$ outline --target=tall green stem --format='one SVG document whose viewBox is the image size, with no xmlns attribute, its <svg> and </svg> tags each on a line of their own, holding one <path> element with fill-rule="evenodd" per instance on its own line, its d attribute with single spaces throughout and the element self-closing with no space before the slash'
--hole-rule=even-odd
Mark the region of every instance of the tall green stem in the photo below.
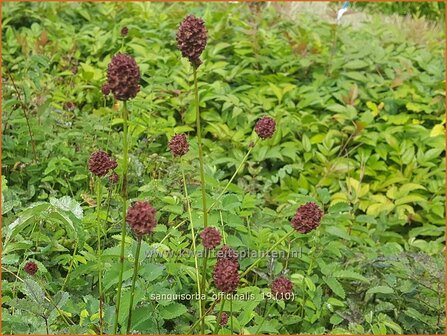
<svg viewBox="0 0 447 336">
<path fill-rule="evenodd" d="M 222 191 L 214 201 L 208 209 L 208 213 L 211 210 L 223 195 L 226 191 L 238 173 L 246 161 L 253 148 L 254 148 L 258 140 L 259 139 L 257 139 L 254 145 L 250 147 L 250 148 L 244 157 L 234 173 Z"/>
<path fill-rule="evenodd" d="M 202 279 L 201 293 L 206 294 L 206 278 L 207 268 L 207 264 L 209 252 L 208 248 L 204 250 L 205 255 L 203 259 Z M 203 301 L 201 297 L 201 310 L 204 311 L 205 311 L 205 309 L 206 297 Z M 202 330 L 201 330 L 203 335 L 205 331 L 205 324 L 203 319 L 201 325 Z"/>
<path fill-rule="evenodd" d="M 99 300 L 99 325 L 100 335 L 104 334 L 103 333 L 103 300 L 104 302 L 102 287 L 102 272 L 101 249 L 101 222 L 99 218 L 100 216 L 99 212 L 100 212 L 102 196 L 101 191 L 102 191 L 100 178 L 98 176 L 96 185 L 97 197 L 96 211 L 97 231 L 97 250 L 99 266 L 98 282 Z"/>
<path fill-rule="evenodd" d="M 135 258 L 134 267 L 134 271 L 132 281 L 131 291 L 130 302 L 129 306 L 128 319 L 126 333 L 129 334 L 131 326 L 132 319 L 133 305 L 135 291 L 135 287 L 136 279 L 138 274 L 139 260 L 140 250 L 141 248 L 142 236 L 138 236 L 137 241 L 137 248 Z"/>
<path fill-rule="evenodd" d="M 231 331 L 232 333 L 234 329 L 233 326 L 233 299 L 231 296 L 230 301 L 230 323 Z"/>
<path fill-rule="evenodd" d="M 61 291 L 64 291 L 65 287 L 71 273 L 75 259 L 75 258 L 77 251 L 78 245 L 78 241 L 76 241 L 75 245 L 74 250 L 66 276 L 64 282 L 62 286 Z"/>
<path fill-rule="evenodd" d="M 320 232 L 320 230 L 317 230 L 317 232 L 316 236 L 314 236 L 312 247 L 309 252 L 310 258 L 311 259 L 305 276 L 310 277 L 311 274 L 313 269 L 314 263 L 316 246 L 317 246 L 316 242 L 319 238 Z M 305 296 L 306 293 L 304 284 L 305 278 L 303 278 L 302 289 L 302 301 L 301 317 L 304 317 L 304 308 L 306 299 Z"/>
<path fill-rule="evenodd" d="M 186 183 L 186 179 L 183 167 L 181 164 L 181 168 L 183 180 L 184 192 L 187 203 L 187 206 L 190 223 L 192 241 L 194 257 L 196 276 L 197 289 L 199 297 L 199 307 L 200 321 L 201 319 L 202 321 L 204 312 L 203 313 L 202 306 L 201 285 L 200 281 L 199 270 L 197 255 L 195 236 L 194 227 L 192 217 L 192 213 L 190 205 L 187 187 Z"/>
<path fill-rule="evenodd" d="M 262 320 L 257 329 L 255 333 L 256 334 L 258 334 L 261 328 L 264 323 L 266 318 L 269 314 L 271 310 L 274 306 L 275 305 L 275 301 L 273 301 L 269 308 L 265 313 Z"/>
<path fill-rule="evenodd" d="M 199 158 L 200 164 L 200 175 L 202 196 L 203 224 L 205 229 L 208 225 L 208 214 L 206 202 L 205 176 L 204 171 L 204 163 L 202 145 L 202 140 L 201 131 L 199 101 L 198 88 L 197 71 L 197 67 L 193 65 L 194 87 L 195 98 L 196 118 L 196 122 Z M 206 292 L 206 273 L 207 255 L 205 255 L 203 266 L 202 279 L 201 292 L 204 293 Z M 201 309 L 203 313 L 205 310 L 205 300 L 201 300 Z M 204 319 L 202 319 L 201 326 L 202 334 L 204 333 L 205 325 Z"/>
<path fill-rule="evenodd" d="M 205 229 L 208 225 L 208 215 L 206 203 L 205 177 L 204 172 L 204 163 L 202 146 L 201 125 L 199 103 L 197 73 L 197 68 L 193 66 L 194 80 L 195 101 L 196 113 L 196 128 L 198 143 L 198 147 L 200 166 L 200 173 L 201 185 L 202 197 L 203 219 Z"/>
<path fill-rule="evenodd" d="M 122 114 L 123 120 L 123 178 L 122 191 L 123 215 L 121 233 L 121 243 L 120 260 L 119 258 L 120 265 L 120 269 L 118 283 L 118 289 L 117 296 L 115 313 L 114 330 L 114 334 L 118 333 L 117 332 L 121 298 L 122 284 L 123 275 L 124 267 L 124 252 L 125 248 L 126 228 L 126 216 L 127 208 L 128 188 L 127 189 L 128 178 L 127 176 L 128 172 L 128 113 L 126 101 L 124 101 L 123 104 Z"/>
<path fill-rule="evenodd" d="M 224 308 L 225 296 L 222 299 L 220 308 L 219 313 L 217 317 L 216 326 L 214 330 L 214 334 L 218 334 L 217 333 L 219 330 L 221 325 L 220 325 L 223 309 Z"/>
<path fill-rule="evenodd" d="M 270 247 L 270 249 L 265 253 L 267 254 L 271 252 L 275 248 L 286 239 L 292 235 L 296 231 L 292 230 Z M 260 261 L 264 259 L 264 257 L 260 257 L 248 268 L 242 273 L 240 277 L 242 278 L 243 277 L 251 271 Z"/>
</svg>

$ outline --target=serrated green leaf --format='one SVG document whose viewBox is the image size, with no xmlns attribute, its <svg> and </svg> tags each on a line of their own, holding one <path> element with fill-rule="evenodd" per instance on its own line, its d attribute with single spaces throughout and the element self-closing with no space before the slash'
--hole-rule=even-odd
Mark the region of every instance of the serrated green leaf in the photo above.
<svg viewBox="0 0 447 336">
<path fill-rule="evenodd" d="M 336 278 L 349 279 L 356 280 L 364 282 L 368 282 L 368 279 L 360 274 L 356 272 L 348 270 L 340 270 L 342 271 L 337 271 L 332 274 L 332 276 Z"/>
<path fill-rule="evenodd" d="M 32 300 L 38 304 L 42 306 L 46 306 L 47 302 L 45 298 L 44 290 L 41 287 L 38 283 L 29 277 L 28 277 L 24 279 L 24 290 L 27 296 L 28 297 Z"/>
<path fill-rule="evenodd" d="M 324 280 L 329 287 L 335 294 L 344 299 L 346 296 L 346 294 L 341 283 L 335 278 L 333 277 L 324 277 Z"/>
<path fill-rule="evenodd" d="M 182 304 L 178 303 L 173 303 L 167 306 L 160 307 L 160 315 L 162 318 L 167 320 L 176 318 L 186 313 L 187 312 L 187 308 Z"/>
</svg>

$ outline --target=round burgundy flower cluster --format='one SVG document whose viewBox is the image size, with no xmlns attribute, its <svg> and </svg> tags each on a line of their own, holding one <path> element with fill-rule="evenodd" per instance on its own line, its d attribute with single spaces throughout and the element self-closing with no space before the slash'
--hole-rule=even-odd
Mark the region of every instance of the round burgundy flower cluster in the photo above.
<svg viewBox="0 0 447 336">
<path fill-rule="evenodd" d="M 105 176 L 109 172 L 117 167 L 117 162 L 112 158 L 105 152 L 101 150 L 92 153 L 88 162 L 88 167 L 91 172 L 95 175 L 99 177 Z"/>
<path fill-rule="evenodd" d="M 255 131 L 258 135 L 260 138 L 265 139 L 272 137 L 275 131 L 276 127 L 276 122 L 270 117 L 265 116 L 267 117 L 264 117 L 259 120 L 258 121 L 255 126 Z"/>
<path fill-rule="evenodd" d="M 170 140 L 168 145 L 173 156 L 181 156 L 185 155 L 188 151 L 189 150 L 189 146 L 186 135 L 184 134 L 177 134 Z"/>
<path fill-rule="evenodd" d="M 126 220 L 130 227 L 134 232 L 138 236 L 139 236 L 151 233 L 157 224 L 156 215 L 156 210 L 149 202 L 141 201 L 137 201 L 127 210 Z"/>
<path fill-rule="evenodd" d="M 271 287 L 271 292 L 276 299 L 282 299 L 286 297 L 291 294 L 293 290 L 293 286 L 292 282 L 288 279 L 282 276 L 274 280 Z"/>
<path fill-rule="evenodd" d="M 316 203 L 312 202 L 308 202 L 297 209 L 296 213 L 291 222 L 291 225 L 299 232 L 304 234 L 309 232 L 313 230 L 319 226 L 323 215 L 323 211 L 321 209 Z"/>
<path fill-rule="evenodd" d="M 209 249 L 207 250 L 213 249 L 220 244 L 221 240 L 221 236 L 219 232 L 216 228 L 212 227 L 206 227 L 200 234 L 200 236 L 202 240 L 202 244 L 204 245 L 205 249 Z"/>
<path fill-rule="evenodd" d="M 227 313 L 226 312 L 222 312 L 220 315 L 220 318 L 218 322 L 221 325 L 219 326 L 224 326 L 228 323 L 228 319 L 229 317 Z"/>
<path fill-rule="evenodd" d="M 119 179 L 119 175 L 115 172 L 112 172 L 110 176 L 109 175 L 109 180 L 110 184 L 114 185 L 114 184 L 118 183 Z"/>
<path fill-rule="evenodd" d="M 110 87 L 108 83 L 105 83 L 101 88 L 102 93 L 106 96 L 110 94 Z"/>
<path fill-rule="evenodd" d="M 137 64 L 133 58 L 126 54 L 121 54 L 119 53 L 113 57 L 108 67 L 107 74 L 107 83 L 102 88 L 102 92 L 106 95 L 111 91 L 117 100 L 125 101 L 134 98 L 140 90 L 139 82 L 140 78 L 140 72 Z"/>
<path fill-rule="evenodd" d="M 69 102 L 65 102 L 63 106 L 65 110 L 69 111 L 73 111 L 76 107 L 76 106 L 73 102 L 67 101 Z"/>
<path fill-rule="evenodd" d="M 234 257 L 235 252 L 230 248 L 226 246 L 226 251 L 219 256 L 213 272 L 213 278 L 216 288 L 223 292 L 229 293 L 233 293 L 237 288 L 239 284 L 240 277 L 238 272 L 239 266 L 238 259 Z M 228 253 L 231 249 L 234 253 Z"/>
<path fill-rule="evenodd" d="M 178 47 L 183 55 L 181 56 L 188 58 L 193 66 L 198 67 L 202 63 L 200 59 L 201 54 L 205 48 L 207 43 L 207 32 L 206 28 L 202 19 L 190 15 L 185 18 L 180 25 L 176 35 L 176 39 Z"/>
<path fill-rule="evenodd" d="M 30 261 L 25 264 L 24 269 L 25 272 L 32 276 L 38 271 L 38 267 L 36 263 L 32 261 Z"/>
</svg>

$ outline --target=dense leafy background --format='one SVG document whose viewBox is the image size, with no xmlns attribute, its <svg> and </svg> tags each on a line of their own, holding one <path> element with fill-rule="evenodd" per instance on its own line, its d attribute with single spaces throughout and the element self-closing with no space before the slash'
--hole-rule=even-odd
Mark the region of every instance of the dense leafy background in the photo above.
<svg viewBox="0 0 447 336">
<path fill-rule="evenodd" d="M 257 296 L 252 302 L 234 302 L 235 332 L 256 333 L 265 308 L 260 292 L 268 292 L 269 283 L 283 270 L 294 283 L 295 300 L 276 304 L 260 333 L 444 333 L 445 273 L 444 265 L 445 231 L 445 33 L 439 26 L 417 22 L 386 23 L 383 14 L 373 15 L 371 21 L 358 26 L 332 24 L 312 14 L 291 15 L 286 5 L 245 4 L 57 3 L 3 3 L 2 200 L 3 230 L 2 281 L 3 333 L 45 333 L 42 313 L 49 319 L 51 332 L 95 332 L 98 324 L 97 265 L 104 268 L 107 323 L 112 322 L 121 211 L 117 189 L 112 191 L 109 217 L 101 212 L 101 218 L 108 221 L 104 241 L 107 247 L 100 263 L 97 259 L 93 185 L 86 164 L 91 151 L 103 147 L 121 159 L 121 121 L 117 106 L 100 92 L 111 56 L 120 50 L 133 54 L 142 71 L 141 92 L 129 105 L 131 142 L 130 199 L 148 198 L 160 211 L 157 232 L 143 244 L 143 252 L 154 248 L 175 251 L 190 247 L 191 241 L 183 198 L 180 166 L 167 151 L 167 141 L 177 132 L 189 132 L 192 149 L 183 163 L 194 208 L 200 209 L 201 197 L 198 185 L 191 68 L 176 49 L 175 33 L 181 19 L 190 13 L 204 17 L 210 35 L 199 73 L 209 200 L 218 194 L 256 137 L 251 130 L 259 116 L 271 115 L 279 124 L 273 139 L 258 143 L 229 192 L 211 213 L 210 224 L 224 229 L 233 248 L 266 249 L 288 231 L 290 218 L 299 204 L 315 199 L 327 213 L 318 232 L 280 245 L 282 251 L 302 249 L 300 258 L 267 260 L 242 282 L 239 292 Z M 149 293 L 195 293 L 193 258 L 142 259 L 134 329 L 143 333 L 186 333 L 197 317 L 196 301 L 151 301 Z M 43 286 L 75 325 L 68 329 L 55 308 L 29 293 L 42 293 Z M 126 250 L 125 299 L 128 305 L 131 262 L 136 245 L 130 234 Z M 40 283 L 34 282 L 21 270 L 26 260 L 38 261 Z M 34 160 L 26 114 L 37 149 Z M 125 41 L 119 36 L 123 25 L 130 29 Z M 254 259 L 246 258 L 241 261 L 242 270 Z M 212 328 L 214 315 L 206 321 Z"/>
<path fill-rule="evenodd" d="M 387 14 L 391 14 L 408 15 L 414 17 L 422 17 L 426 18 L 430 20 L 445 20 L 445 3 L 436 1 L 428 1 L 424 2 L 389 2 L 385 3 L 369 2 L 357 2 L 352 4 L 356 8 L 365 8 L 373 12 L 377 12 Z"/>
</svg>

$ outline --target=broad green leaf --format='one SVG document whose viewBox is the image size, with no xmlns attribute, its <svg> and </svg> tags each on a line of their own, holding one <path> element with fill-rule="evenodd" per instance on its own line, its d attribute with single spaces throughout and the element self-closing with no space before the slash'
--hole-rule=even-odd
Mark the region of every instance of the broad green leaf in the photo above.
<svg viewBox="0 0 447 336">
<path fill-rule="evenodd" d="M 356 280 L 364 282 L 368 282 L 368 279 L 356 272 L 348 270 L 340 270 L 342 271 L 337 271 L 332 274 L 332 276 L 336 278 L 349 279 Z"/>
<path fill-rule="evenodd" d="M 167 320 L 176 318 L 186 313 L 187 312 L 187 308 L 182 304 L 175 302 L 167 306 L 160 307 L 160 315 L 163 319 L 167 319 Z"/>
<path fill-rule="evenodd" d="M 24 279 L 24 289 L 28 297 L 38 304 L 42 306 L 46 306 L 47 303 L 45 297 L 44 291 L 38 283 L 29 277 L 28 277 Z"/>
<path fill-rule="evenodd" d="M 391 287 L 387 286 L 376 286 L 367 290 L 366 295 L 368 296 L 374 294 L 380 293 L 381 294 L 392 294 L 394 291 Z"/>
<path fill-rule="evenodd" d="M 6 228 L 7 234 L 6 233 L 5 246 L 12 239 L 29 225 L 33 224 L 38 219 L 40 215 L 44 214 L 50 208 L 50 204 L 46 203 L 38 203 L 31 206 L 27 209 L 23 211 L 15 221 Z"/>
<path fill-rule="evenodd" d="M 345 292 L 342 285 L 336 278 L 332 277 L 324 277 L 323 279 L 329 287 L 335 294 L 344 299 L 346 296 Z"/>
</svg>

